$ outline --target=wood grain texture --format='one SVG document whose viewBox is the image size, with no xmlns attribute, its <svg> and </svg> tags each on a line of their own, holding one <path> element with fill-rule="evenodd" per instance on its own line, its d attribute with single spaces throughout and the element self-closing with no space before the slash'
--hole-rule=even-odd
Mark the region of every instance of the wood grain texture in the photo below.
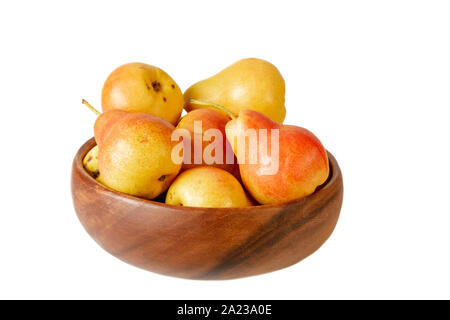
<svg viewBox="0 0 450 320">
<path fill-rule="evenodd" d="M 331 172 L 328 181 L 313 194 L 305 198 L 278 205 L 268 205 L 240 208 L 195 208 L 170 206 L 163 203 L 137 198 L 111 190 L 95 181 L 83 168 L 82 161 L 85 154 L 96 144 L 92 138 L 80 148 L 74 159 L 72 173 L 72 193 L 74 205 L 79 219 L 86 230 L 95 241 L 108 252 L 120 259 L 135 266 L 154 272 L 171 276 L 195 279 L 229 279 L 249 276 L 269 272 L 295 264 L 317 250 L 327 239 L 333 231 L 338 219 L 343 197 L 343 185 L 341 171 L 334 157 L 329 153 Z"/>
</svg>

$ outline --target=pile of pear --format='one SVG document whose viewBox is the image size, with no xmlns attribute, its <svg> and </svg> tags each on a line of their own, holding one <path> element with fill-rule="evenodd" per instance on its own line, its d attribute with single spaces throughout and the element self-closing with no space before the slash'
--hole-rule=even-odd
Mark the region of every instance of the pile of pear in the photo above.
<svg viewBox="0 0 450 320">
<path fill-rule="evenodd" d="M 195 83 L 183 93 L 175 81 L 162 69 L 143 63 L 131 63 L 120 66 L 109 75 L 103 86 L 101 103 L 103 113 L 97 112 L 98 116 L 94 126 L 94 136 L 97 145 L 87 153 L 82 162 L 87 172 L 100 183 L 111 189 L 142 198 L 162 200 L 171 205 L 194 207 L 242 207 L 263 204 L 279 204 L 301 198 L 313 193 L 329 177 L 329 164 L 326 151 L 319 139 L 311 132 L 301 127 L 282 124 L 286 115 L 285 102 L 285 82 L 279 71 L 273 64 L 261 59 L 250 58 L 238 61 L 210 78 Z M 279 129 L 278 169 L 276 173 L 266 174 L 272 161 L 270 152 L 263 160 L 258 158 L 256 162 L 248 162 L 245 156 L 254 145 L 246 143 L 244 151 L 237 146 L 237 138 L 244 135 L 247 129 Z M 222 164 L 207 163 L 202 159 L 200 164 L 194 164 L 194 121 L 202 121 L 202 132 L 212 128 L 220 130 L 224 138 Z M 190 133 L 191 161 L 175 162 L 172 158 L 172 153 L 178 142 L 171 139 L 174 129 L 185 129 Z M 234 162 L 225 161 L 226 151 L 229 147 L 234 153 Z M 202 138 L 202 151 L 211 143 Z M 181 117 L 184 108 L 188 113 Z"/>
</svg>

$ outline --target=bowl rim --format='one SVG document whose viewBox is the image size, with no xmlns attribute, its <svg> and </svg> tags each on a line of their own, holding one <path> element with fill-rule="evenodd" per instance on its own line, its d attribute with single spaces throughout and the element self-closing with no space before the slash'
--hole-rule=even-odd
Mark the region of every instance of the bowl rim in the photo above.
<svg viewBox="0 0 450 320">
<path fill-rule="evenodd" d="M 219 208 L 180 206 L 176 206 L 131 195 L 118 191 L 112 189 L 100 183 L 90 175 L 84 167 L 83 160 L 86 154 L 97 145 L 94 136 L 85 142 L 78 150 L 73 161 L 73 170 L 76 170 L 80 174 L 82 179 L 92 184 L 102 192 L 111 196 L 124 198 L 128 201 L 161 207 L 184 212 L 191 210 L 198 209 L 225 212 L 249 210 L 255 210 L 255 208 L 261 208 L 259 209 L 280 207 L 306 201 L 318 195 L 319 193 L 324 192 L 338 182 L 341 172 L 339 165 L 333 155 L 327 150 L 327 154 L 329 163 L 330 171 L 329 176 L 324 184 L 320 185 L 313 193 L 307 196 L 300 198 L 277 204 L 265 204 L 243 207 Z"/>
</svg>

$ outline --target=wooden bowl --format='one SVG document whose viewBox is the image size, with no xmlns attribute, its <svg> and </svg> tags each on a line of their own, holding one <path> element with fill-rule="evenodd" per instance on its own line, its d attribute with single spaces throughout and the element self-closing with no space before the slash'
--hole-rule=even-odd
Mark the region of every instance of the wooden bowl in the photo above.
<svg viewBox="0 0 450 320">
<path fill-rule="evenodd" d="M 74 159 L 72 171 L 72 193 L 75 209 L 79 219 L 86 230 L 97 243 L 112 255 L 135 266 L 154 272 L 171 276 L 195 279 L 229 279 L 250 276 L 273 271 L 295 264 L 317 250 L 331 234 L 337 222 L 343 198 L 343 183 L 340 169 L 334 157 L 328 153 L 331 168 L 329 180 L 313 194 L 301 199 L 278 205 L 266 205 L 238 208 L 197 208 L 173 206 L 154 201 L 146 200 L 111 190 L 94 180 L 83 168 L 82 160 L 88 151 L 95 146 L 95 139 L 90 139 L 79 150 Z"/>
</svg>

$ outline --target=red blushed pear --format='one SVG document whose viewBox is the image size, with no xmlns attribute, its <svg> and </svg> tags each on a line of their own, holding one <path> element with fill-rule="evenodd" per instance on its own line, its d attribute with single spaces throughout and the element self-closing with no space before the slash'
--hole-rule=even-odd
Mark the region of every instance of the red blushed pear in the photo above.
<svg viewBox="0 0 450 320">
<path fill-rule="evenodd" d="M 119 110 L 109 110 L 111 111 L 106 111 L 99 115 L 94 125 L 94 135 L 97 145 L 101 144 L 101 141 L 105 139 L 108 134 L 117 122 L 121 119 L 127 116 L 129 113 L 125 111 Z"/>
<path fill-rule="evenodd" d="M 231 144 L 239 162 L 240 173 L 243 183 L 252 196 L 261 204 L 277 204 L 304 197 L 314 192 L 316 188 L 325 182 L 329 175 L 329 164 L 326 150 L 316 136 L 306 129 L 296 126 L 278 124 L 262 114 L 251 110 L 240 111 L 238 118 L 226 123 L 226 135 Z M 264 131 L 259 129 L 266 129 L 266 138 L 264 138 Z"/>
<path fill-rule="evenodd" d="M 188 113 L 181 119 L 176 128 L 187 130 L 190 136 L 190 155 L 190 159 L 186 159 L 181 170 L 185 170 L 202 166 L 209 165 L 222 169 L 234 174 L 238 172 L 237 162 L 232 152 L 230 152 L 232 158 L 227 160 L 227 150 L 232 150 L 226 138 L 225 125 L 232 119 L 223 113 L 212 109 L 197 109 Z M 210 156 L 208 161 L 204 156 Z M 216 153 L 216 149 L 221 151 Z M 206 163 L 213 161 L 212 163 Z"/>
<path fill-rule="evenodd" d="M 82 99 L 82 103 L 92 111 L 92 112 L 98 116 L 94 125 L 94 136 L 98 147 L 101 142 L 108 134 L 117 121 L 126 116 L 130 113 L 122 110 L 111 110 L 101 113 L 88 102 L 84 99 Z"/>
</svg>

